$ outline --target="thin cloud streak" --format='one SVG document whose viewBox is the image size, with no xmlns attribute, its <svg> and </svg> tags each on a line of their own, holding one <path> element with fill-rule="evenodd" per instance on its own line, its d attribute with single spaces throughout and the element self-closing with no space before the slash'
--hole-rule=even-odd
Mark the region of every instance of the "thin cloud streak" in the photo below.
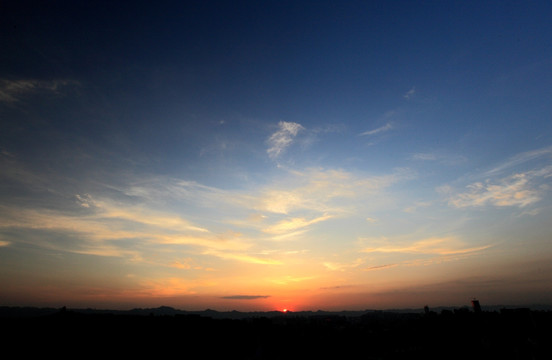
<svg viewBox="0 0 552 360">
<path fill-rule="evenodd" d="M 204 255 L 210 255 L 215 256 L 222 259 L 231 260 L 247 263 L 265 265 L 283 265 L 283 262 L 278 260 L 253 256 L 246 254 L 240 253 L 224 252 L 211 249 L 203 252 Z"/>
<path fill-rule="evenodd" d="M 322 265 L 327 269 L 333 271 L 344 271 L 356 268 L 363 264 L 366 260 L 363 258 L 359 258 L 354 261 L 349 263 L 325 262 Z"/>
<path fill-rule="evenodd" d="M 399 264 L 386 264 L 384 265 L 373 266 L 366 268 L 364 268 L 363 271 L 376 271 L 391 268 L 399 266 Z"/>
<path fill-rule="evenodd" d="M 410 100 L 411 96 L 412 98 L 416 92 L 415 88 L 413 86 L 408 92 L 403 95 L 404 98 L 408 100 Z"/>
<path fill-rule="evenodd" d="M 299 210 L 308 210 L 317 212 L 321 214 L 337 215 L 353 211 L 353 203 L 357 200 L 375 195 L 394 184 L 414 178 L 415 174 L 408 169 L 399 169 L 390 174 L 374 176 L 332 169 L 308 169 L 304 171 L 295 171 L 286 180 L 290 182 L 276 183 L 262 190 L 258 198 L 260 202 L 256 208 L 260 210 L 280 214 L 289 214 Z M 352 200 L 348 206 L 342 204 L 339 199 L 347 199 Z"/>
<path fill-rule="evenodd" d="M 148 252 L 152 246 L 172 246 L 193 249 L 198 254 L 211 255 L 224 259 L 256 264 L 281 265 L 282 261 L 250 254 L 262 252 L 271 241 L 296 241 L 306 238 L 306 233 L 322 222 L 355 213 L 355 206 L 362 206 L 366 199 L 379 193 L 396 182 L 411 178 L 412 174 L 404 169 L 397 169 L 391 174 L 371 176 L 333 169 L 308 169 L 300 171 L 285 171 L 288 175 L 267 185 L 249 190 L 225 190 L 193 182 L 163 176 L 131 178 L 126 178 L 127 185 L 109 186 L 109 193 L 118 195 L 110 197 L 82 192 L 74 195 L 70 204 L 63 204 L 57 209 L 6 207 L 0 208 L 3 217 L 0 221 L 0 228 L 55 232 L 71 240 L 62 246 L 48 240 L 39 240 L 35 245 L 74 253 L 132 258 L 137 261 L 146 261 L 150 256 Z M 187 220 L 185 215 L 191 211 L 181 212 L 178 205 L 183 202 L 193 209 L 204 211 L 207 217 L 194 216 L 200 223 Z M 236 227 L 245 227 L 248 232 L 247 238 L 235 231 Z M 233 214 L 234 220 L 215 221 L 225 214 Z M 129 250 L 121 245 L 130 240 L 134 241 L 133 251 Z M 251 217 L 251 213 L 256 214 L 256 221 L 243 221 Z M 76 212 L 69 209 L 75 205 L 79 208 Z M 96 189 L 97 194 L 101 194 L 101 189 Z"/>
<path fill-rule="evenodd" d="M 304 130 L 304 127 L 298 123 L 281 121 L 278 125 L 279 130 L 274 133 L 269 137 L 268 141 L 269 147 L 267 151 L 268 156 L 273 160 L 277 158 L 292 144 L 293 140 L 301 130 Z"/>
<path fill-rule="evenodd" d="M 522 208 L 538 202 L 543 198 L 546 187 L 540 187 L 537 183 L 541 180 L 552 176 L 552 166 L 548 166 L 541 169 L 529 171 L 512 175 L 494 182 L 490 180 L 483 182 L 476 182 L 466 186 L 467 191 L 453 196 L 449 199 L 449 203 L 453 206 L 458 208 L 473 207 L 482 207 L 488 205 L 499 207 L 507 207 L 516 206 Z"/>
<path fill-rule="evenodd" d="M 294 232 L 298 230 L 309 226 L 314 224 L 328 220 L 335 216 L 329 215 L 324 215 L 310 220 L 304 218 L 292 218 L 287 220 L 283 220 L 280 222 L 267 228 L 263 229 L 264 232 L 272 234 L 279 234 L 291 232 Z"/>
<path fill-rule="evenodd" d="M 498 166 L 486 172 L 483 176 L 494 176 L 504 171 L 513 167 L 518 166 L 537 159 L 548 156 L 552 158 L 552 146 L 547 147 L 520 153 L 510 158 L 505 162 Z"/>
<path fill-rule="evenodd" d="M 375 129 L 363 132 L 364 133 L 358 134 L 361 136 L 370 136 L 374 135 L 391 130 L 392 128 L 393 130 L 393 126 L 391 123 L 387 123 L 387 124 Z"/>
<path fill-rule="evenodd" d="M 148 217 L 148 213 L 133 212 L 123 208 L 116 208 L 112 207 L 107 211 L 99 211 L 95 213 L 76 216 L 50 210 L 8 209 L 4 207 L 0 208 L 3 215 L 0 221 L 0 229 L 28 229 L 42 231 L 53 231 L 73 238 L 70 244 L 57 245 L 44 240 L 36 245 L 70 252 L 90 254 L 102 256 L 118 256 L 122 257 L 130 255 L 135 259 L 145 257 L 147 253 L 147 247 L 151 245 L 187 245 L 219 251 L 244 250 L 252 246 L 238 236 L 230 234 L 214 234 L 188 226 L 187 222 L 176 220 L 172 215 L 164 219 L 160 214 L 152 219 Z M 134 239 L 138 240 L 131 252 L 123 247 L 117 246 L 115 240 L 127 240 Z"/>
<path fill-rule="evenodd" d="M 468 160 L 465 156 L 448 154 L 441 151 L 435 152 L 424 152 L 416 153 L 410 156 L 409 159 L 420 162 L 436 162 L 440 164 L 446 165 L 450 165 L 450 166 L 464 163 Z"/>
<path fill-rule="evenodd" d="M 221 299 L 234 300 L 250 300 L 265 299 L 271 297 L 268 295 L 232 295 L 230 296 L 225 296 L 221 297 Z"/>
<path fill-rule="evenodd" d="M 433 153 L 417 153 L 411 156 L 411 158 L 414 160 L 427 161 L 433 161 L 437 160 L 437 155 Z"/>
<path fill-rule="evenodd" d="M 312 280 L 316 278 L 315 276 L 288 276 L 290 275 L 283 277 L 269 280 L 272 282 L 279 285 L 289 285 L 295 283 L 300 283 L 306 281 Z"/>
<path fill-rule="evenodd" d="M 475 247 L 470 247 L 466 248 L 463 243 L 454 237 L 448 237 L 440 238 L 436 238 L 431 238 L 415 241 L 409 244 L 385 245 L 365 248 L 361 251 L 367 253 L 400 253 L 423 254 L 450 255 L 473 253 L 488 249 L 493 245 L 486 245 Z"/>
<path fill-rule="evenodd" d="M 44 91 L 51 93 L 59 93 L 60 88 L 70 85 L 75 85 L 79 83 L 72 80 L 62 80 L 64 79 L 50 80 L 24 79 L 14 80 L 0 79 L 0 103 L 14 104 L 20 101 L 23 97 L 37 92 Z"/>
</svg>

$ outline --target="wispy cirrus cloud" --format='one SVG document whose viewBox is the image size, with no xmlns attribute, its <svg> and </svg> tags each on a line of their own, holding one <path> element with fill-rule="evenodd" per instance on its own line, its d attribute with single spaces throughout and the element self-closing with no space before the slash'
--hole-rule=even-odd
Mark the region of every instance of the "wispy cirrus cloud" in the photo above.
<svg viewBox="0 0 552 360">
<path fill-rule="evenodd" d="M 489 248 L 493 245 L 487 245 L 472 247 L 466 247 L 466 244 L 455 237 L 434 237 L 410 242 L 393 243 L 377 241 L 381 243 L 376 246 L 373 246 L 364 248 L 361 252 L 368 253 L 399 253 L 422 254 L 445 255 L 452 255 L 472 253 L 478 252 Z"/>
<path fill-rule="evenodd" d="M 266 266 L 285 264 L 287 258 L 281 253 L 267 252 L 277 247 L 309 240 L 309 234 L 316 231 L 319 225 L 330 220 L 353 216 L 367 207 L 378 208 L 378 204 L 387 200 L 386 189 L 395 184 L 412 178 L 415 174 L 407 169 L 395 169 L 390 173 L 372 174 L 329 168 L 286 169 L 282 167 L 279 174 L 266 183 L 261 183 L 245 189 L 224 189 L 174 177 L 126 174 L 115 181 L 107 181 L 75 194 L 70 194 L 64 189 L 54 186 L 60 205 L 43 208 L 40 199 L 29 199 L 27 207 L 0 207 L 0 233 L 35 233 L 33 237 L 1 238 L 11 243 L 19 241 L 58 251 L 99 256 L 119 257 L 136 262 L 150 262 L 181 270 L 213 269 L 213 257 L 224 260 L 217 264 L 226 264 L 231 261 Z M 52 196 L 50 183 L 40 185 L 43 177 L 30 171 L 23 185 L 38 187 Z M 55 236 L 37 236 L 46 233 L 55 234 L 64 239 L 63 243 L 55 241 Z M 20 181 L 23 177 L 14 175 L 11 181 Z M 192 256 L 196 262 L 181 261 Z M 88 188 L 89 184 L 83 184 L 82 189 Z"/>
<path fill-rule="evenodd" d="M 231 295 L 229 296 L 225 296 L 221 297 L 222 299 L 233 300 L 250 300 L 265 299 L 270 297 L 270 295 Z"/>
<path fill-rule="evenodd" d="M 402 96 L 406 99 L 409 100 L 411 99 L 409 98 L 411 98 L 415 95 L 416 91 L 415 87 L 413 87 Z"/>
<path fill-rule="evenodd" d="M 297 135 L 300 131 L 305 129 L 301 124 L 293 122 L 280 121 L 278 124 L 278 130 L 269 137 L 268 142 L 269 147 L 267 151 L 268 156 L 273 160 L 277 158 L 292 144 L 293 140 Z"/>
<path fill-rule="evenodd" d="M 145 296 L 166 297 L 170 297 L 184 295 L 195 294 L 197 288 L 208 286 L 212 286 L 214 284 L 200 280 L 192 280 L 175 277 L 168 277 L 166 278 L 146 278 L 139 281 L 140 290 L 133 293 L 134 296 Z"/>
<path fill-rule="evenodd" d="M 421 152 L 412 154 L 409 159 L 416 161 L 425 162 L 437 162 L 444 165 L 455 165 L 466 162 L 467 158 L 461 155 L 448 154 L 441 151 L 434 152 Z"/>
<path fill-rule="evenodd" d="M 312 168 L 299 171 L 282 169 L 285 174 L 269 183 L 253 187 L 247 190 L 229 190 L 212 187 L 193 182 L 167 178 L 155 178 L 127 188 L 120 188 L 118 190 L 142 203 L 153 205 L 157 203 L 166 204 L 172 202 L 186 202 L 187 206 L 210 212 L 210 218 L 219 213 L 223 215 L 224 223 L 240 227 L 256 228 L 267 234 L 284 236 L 288 233 L 300 231 L 345 213 L 351 213 L 359 198 L 380 194 L 382 190 L 400 181 L 411 178 L 414 174 L 406 169 L 396 169 L 392 174 L 376 175 L 365 175 L 337 169 Z M 181 226 L 200 231 L 209 229 L 203 225 L 181 224 Z M 81 206 L 90 206 L 89 201 L 84 199 Z M 151 216 L 149 222 L 160 221 Z M 168 217 L 162 217 L 164 222 L 168 221 Z M 344 201 L 348 199 L 355 200 L 351 202 Z M 238 215 L 243 214 L 243 219 Z"/>
<path fill-rule="evenodd" d="M 171 263 L 170 266 L 176 268 L 184 270 L 197 269 L 197 270 L 201 269 L 201 267 L 194 265 L 192 265 L 193 261 L 191 258 L 185 258 L 187 259 L 176 260 Z"/>
<path fill-rule="evenodd" d="M 415 160 L 424 161 L 433 161 L 437 160 L 438 156 L 434 153 L 416 153 L 411 156 L 411 159 Z"/>
<path fill-rule="evenodd" d="M 480 207 L 490 205 L 500 207 L 516 206 L 522 208 L 538 202 L 543 198 L 546 187 L 540 185 L 541 181 L 552 176 L 552 166 L 548 166 L 541 169 L 517 173 L 495 181 L 489 180 L 482 182 L 476 182 L 466 186 L 466 191 L 449 197 L 449 203 L 453 206 L 458 208 L 471 207 Z"/>
<path fill-rule="evenodd" d="M 340 216 L 355 213 L 355 206 L 362 206 L 362 198 L 379 196 L 384 189 L 400 181 L 411 178 L 414 174 L 406 169 L 396 169 L 392 174 L 375 175 L 359 174 L 337 169 L 312 168 L 299 171 L 282 169 L 286 176 L 275 179 L 270 183 L 251 188 L 247 191 L 241 190 L 225 190 L 192 182 L 166 178 L 157 178 L 150 180 L 144 180 L 141 184 L 119 189 L 123 193 L 142 203 L 152 205 L 158 203 L 166 207 L 167 202 L 186 202 L 188 207 L 205 211 L 209 210 L 206 220 L 211 221 L 218 213 L 224 219 L 224 223 L 236 227 L 259 231 L 257 235 L 262 238 L 268 236 L 274 240 L 289 240 L 298 236 L 318 224 Z M 178 216 L 172 219 L 173 226 L 178 225 L 185 229 L 208 233 L 209 228 L 200 224 L 178 224 Z M 153 225 L 162 222 L 168 225 L 170 221 L 168 215 L 158 219 L 151 213 L 148 219 L 143 219 Z M 81 194 L 80 202 L 82 207 L 94 205 Z M 135 212 L 142 211 L 136 207 Z"/>
<path fill-rule="evenodd" d="M 334 286 L 320 287 L 320 290 L 341 290 L 354 288 L 359 286 L 357 285 L 338 285 Z"/>
<path fill-rule="evenodd" d="M 261 190 L 257 198 L 259 202 L 256 207 L 261 210 L 281 214 L 290 214 L 299 210 L 309 210 L 331 215 L 350 211 L 355 201 L 348 202 L 352 205 L 343 205 L 342 199 L 358 199 L 377 194 L 389 187 L 401 181 L 412 179 L 416 175 L 410 169 L 398 168 L 389 174 L 378 175 L 360 174 L 338 169 L 330 169 L 312 168 L 301 171 L 291 171 L 286 179 L 267 186 Z"/>
<path fill-rule="evenodd" d="M 281 168 L 281 176 L 274 177 L 270 182 L 244 189 L 224 189 L 192 181 L 164 176 L 132 175 L 126 174 L 115 181 L 98 184 L 76 194 L 70 194 L 60 185 L 44 181 L 44 177 L 29 171 L 23 166 L 8 179 L 13 182 L 20 182 L 21 186 L 39 189 L 32 194 L 42 193 L 55 196 L 58 202 L 46 209 L 39 198 L 29 198 L 25 206 L 0 207 L 0 233 L 7 235 L 1 239 L 10 244 L 21 242 L 57 251 L 108 257 L 120 257 L 133 261 L 161 263 L 152 254 L 161 254 L 165 266 L 181 269 L 212 268 L 212 257 L 230 261 L 262 265 L 283 265 L 286 257 L 264 251 L 274 247 L 274 241 L 301 241 L 321 223 L 352 214 L 365 207 L 368 199 L 371 206 L 377 206 L 372 197 L 381 197 L 386 188 L 413 175 L 408 169 L 395 169 L 392 173 L 373 175 L 336 169 L 312 168 L 297 170 Z M 198 261 L 192 265 L 178 260 L 188 256 L 198 257 Z M 181 251 L 178 256 L 169 254 L 169 249 Z M 38 236 L 47 233 L 52 236 Z M 64 239 L 63 243 L 54 239 Z"/>
<path fill-rule="evenodd" d="M 279 222 L 262 230 L 265 232 L 273 234 L 279 234 L 297 231 L 298 230 L 320 222 L 322 222 L 332 218 L 334 216 L 326 214 L 325 215 L 308 220 L 304 218 L 296 218 L 286 219 Z"/>
<path fill-rule="evenodd" d="M 270 281 L 276 284 L 281 285 L 288 285 L 296 283 L 298 283 L 311 280 L 316 278 L 316 276 L 295 276 L 290 275 L 286 276 L 272 279 Z"/>
<path fill-rule="evenodd" d="M 69 85 L 74 85 L 79 83 L 75 81 L 63 79 L 49 80 L 27 79 L 10 80 L 4 79 L 0 79 L 0 102 L 11 104 L 20 101 L 24 96 L 35 93 L 43 92 L 58 93 L 60 89 Z"/>
<path fill-rule="evenodd" d="M 386 245 L 376 248 L 366 248 L 361 251 L 367 253 L 373 258 L 370 262 L 367 258 L 360 258 L 353 262 L 349 263 L 324 262 L 323 264 L 328 270 L 341 272 L 349 270 L 368 272 L 385 270 L 398 267 L 412 267 L 433 265 L 462 259 L 479 254 L 493 246 L 487 245 L 476 247 L 466 247 L 463 243 L 453 240 L 454 244 L 444 244 L 450 240 L 433 238 L 417 241 L 411 244 L 404 243 L 395 245 Z M 398 254 L 411 257 L 410 259 L 397 262 L 366 266 L 367 263 L 376 261 L 378 253 L 381 255 L 386 256 L 384 262 L 389 260 L 388 255 L 394 256 Z"/>
<path fill-rule="evenodd" d="M 256 256 L 243 252 L 237 252 L 221 251 L 214 249 L 209 249 L 203 252 L 204 255 L 210 255 L 215 256 L 222 259 L 233 260 L 241 262 L 253 264 L 268 265 L 280 265 L 285 264 L 279 260 L 266 257 Z"/>
<path fill-rule="evenodd" d="M 26 232 L 32 231 L 55 233 L 72 239 L 63 243 L 49 241 L 48 237 L 39 238 L 39 242 L 32 240 L 34 245 L 69 252 L 102 256 L 130 257 L 136 260 L 144 259 L 153 246 L 165 245 L 178 246 L 187 246 L 221 252 L 243 252 L 252 245 L 238 235 L 231 233 L 213 233 L 173 214 L 150 210 L 141 206 L 117 203 L 103 199 L 95 199 L 88 195 L 79 197 L 86 200 L 85 212 L 73 214 L 59 210 L 43 209 L 39 208 L 33 209 L 0 207 L 1 218 L 0 223 L 0 230 L 7 231 L 14 230 Z M 133 240 L 132 251 L 125 247 L 123 243 Z"/>
<path fill-rule="evenodd" d="M 430 237 L 414 239 L 407 235 L 394 237 L 362 238 L 358 240 L 361 245 L 358 253 L 362 255 L 354 260 L 343 262 L 327 261 L 322 264 L 327 270 L 340 272 L 351 271 L 359 271 L 368 272 L 385 270 L 397 267 L 410 267 L 425 266 L 463 259 L 476 256 L 493 247 L 492 243 L 474 246 L 467 243 L 457 236 L 439 237 Z"/>
<path fill-rule="evenodd" d="M 391 268 L 399 266 L 401 264 L 383 264 L 385 265 L 381 265 L 371 266 L 363 269 L 363 271 L 376 271 Z"/>
<path fill-rule="evenodd" d="M 392 174 L 376 175 L 368 175 L 333 169 L 309 169 L 302 171 L 293 171 L 284 179 L 261 189 L 255 198 L 254 210 L 267 215 L 259 225 L 263 233 L 271 235 L 273 240 L 288 240 L 296 238 L 322 222 L 354 215 L 365 210 L 367 202 L 374 207 L 379 202 L 389 201 L 383 195 L 386 189 L 396 183 L 414 177 L 413 173 L 407 169 L 396 169 Z"/>
<path fill-rule="evenodd" d="M 370 136 L 385 132 L 390 130 L 393 129 L 393 124 L 390 122 L 389 122 L 384 125 L 380 127 L 370 130 L 363 132 L 358 135 L 362 136 Z"/>
<path fill-rule="evenodd" d="M 203 258 L 213 256 L 220 259 L 260 265 L 282 265 L 282 261 L 251 250 L 253 242 L 242 238 L 241 234 L 232 232 L 222 233 L 214 233 L 194 226 L 188 227 L 189 223 L 184 220 L 177 220 L 171 214 L 164 218 L 160 213 L 150 218 L 146 213 L 129 211 L 123 207 L 112 207 L 107 211 L 98 210 L 98 200 L 92 214 L 75 216 L 53 211 L 0 208 L 3 215 L 0 221 L 0 232 L 11 232 L 15 231 L 25 234 L 31 231 L 39 235 L 27 236 L 25 242 L 45 249 L 94 256 L 126 258 L 134 262 L 154 263 L 179 269 L 188 269 L 211 271 L 212 267 L 204 267 L 189 258 L 184 260 L 174 260 L 163 264 L 158 255 L 151 255 L 152 251 L 158 254 L 164 253 L 164 249 L 173 249 L 166 257 L 170 259 L 170 255 L 179 249 Z M 132 242 L 132 247 L 125 246 L 128 242 Z M 68 239 L 60 243 L 60 238 Z"/>
<path fill-rule="evenodd" d="M 327 269 L 333 271 L 344 271 L 356 268 L 363 264 L 366 260 L 363 258 L 357 258 L 357 259 L 351 262 L 341 262 L 329 261 L 323 262 L 323 266 Z"/>
<path fill-rule="evenodd" d="M 484 176 L 494 176 L 514 167 L 527 163 L 531 161 L 547 157 L 552 158 L 552 146 L 548 146 L 539 149 L 523 152 L 516 155 L 508 159 L 504 162 L 488 171 L 484 173 Z"/>
<path fill-rule="evenodd" d="M 95 200 L 88 194 L 81 195 L 77 193 L 76 197 L 77 201 L 82 207 L 95 210 L 96 216 L 107 219 L 115 219 L 133 222 L 137 222 L 147 226 L 161 228 L 170 229 L 174 231 L 187 231 L 209 233 L 208 229 L 194 225 L 179 216 L 173 214 L 161 212 L 149 209 L 143 205 L 127 205 L 123 206 L 112 201 L 108 200 Z"/>
<path fill-rule="evenodd" d="M 407 213 L 415 213 L 418 209 L 422 208 L 426 208 L 432 205 L 432 202 L 426 201 L 418 201 L 402 210 Z"/>
</svg>

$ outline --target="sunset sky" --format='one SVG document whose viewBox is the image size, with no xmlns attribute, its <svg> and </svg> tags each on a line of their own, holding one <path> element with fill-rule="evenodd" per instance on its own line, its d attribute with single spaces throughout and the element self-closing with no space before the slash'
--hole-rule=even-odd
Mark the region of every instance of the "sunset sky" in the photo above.
<svg viewBox="0 0 552 360">
<path fill-rule="evenodd" d="M 89 1 L 5 1 L 0 7 L 0 305 L 64 306 L 121 309 L 167 305 L 186 310 L 345 310 L 468 305 L 475 296 L 483 304 L 552 304 L 552 1 L 233 1 L 117 2 Z"/>
</svg>

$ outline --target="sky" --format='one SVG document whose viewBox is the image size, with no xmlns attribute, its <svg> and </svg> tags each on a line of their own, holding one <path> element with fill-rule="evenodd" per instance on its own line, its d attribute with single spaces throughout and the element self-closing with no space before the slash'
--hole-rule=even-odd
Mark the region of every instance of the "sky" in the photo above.
<svg viewBox="0 0 552 360">
<path fill-rule="evenodd" d="M 195 1 L 156 2 L 52 1 L 47 2 L 3 1 L 0 10 L 0 305 L 126 309 L 164 305 L 186 310 L 356 310 L 468 305 L 474 296 L 484 305 L 552 304 L 552 2 L 546 1 Z"/>
</svg>

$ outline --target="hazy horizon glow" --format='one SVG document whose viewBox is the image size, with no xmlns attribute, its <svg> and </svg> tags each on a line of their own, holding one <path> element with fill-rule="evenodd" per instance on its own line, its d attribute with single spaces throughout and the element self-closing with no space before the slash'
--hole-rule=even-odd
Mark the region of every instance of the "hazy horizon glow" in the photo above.
<svg viewBox="0 0 552 360">
<path fill-rule="evenodd" d="M 484 304 L 552 304 L 552 103 L 552 27 L 550 2 L 427 2 L 247 2 L 238 4 L 209 1 L 130 6 L 107 3 L 37 5 L 1 5 L 2 51 L 0 77 L 0 305 L 68 306 L 122 309 L 166 305 L 188 310 L 331 310 L 466 305 L 475 296 Z"/>
</svg>

